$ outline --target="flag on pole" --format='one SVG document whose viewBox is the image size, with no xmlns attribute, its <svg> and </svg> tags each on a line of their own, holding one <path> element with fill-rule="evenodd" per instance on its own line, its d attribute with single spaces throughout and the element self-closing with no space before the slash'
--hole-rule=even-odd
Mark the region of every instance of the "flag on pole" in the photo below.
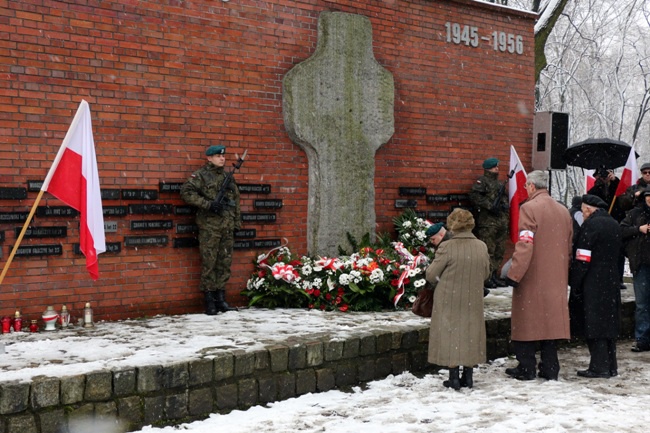
<svg viewBox="0 0 650 433">
<path fill-rule="evenodd" d="M 587 194 L 590 189 L 595 185 L 595 178 L 594 176 L 595 170 L 591 169 L 589 169 L 585 171 L 585 179 L 584 181 L 585 185 L 585 189 L 584 194 Z"/>
<path fill-rule="evenodd" d="M 636 184 L 639 178 L 639 171 L 637 166 L 636 157 L 634 146 L 632 146 L 625 166 L 618 185 L 615 195 L 618 196 L 622 195 L 629 187 Z"/>
<path fill-rule="evenodd" d="M 41 188 L 42 191 L 47 191 L 80 213 L 80 249 L 86 257 L 86 267 L 93 281 L 98 278 L 98 254 L 106 251 L 103 215 L 99 180 L 92 129 L 90 110 L 87 102 L 82 100 L 69 129 L 46 177 Z"/>
<path fill-rule="evenodd" d="M 509 211 L 510 209 L 510 238 L 513 243 L 517 243 L 519 231 L 518 225 L 519 217 L 519 207 L 528 197 L 525 187 L 527 176 L 515 149 L 511 144 L 509 168 L 509 173 L 513 174 L 508 181 Z"/>
</svg>

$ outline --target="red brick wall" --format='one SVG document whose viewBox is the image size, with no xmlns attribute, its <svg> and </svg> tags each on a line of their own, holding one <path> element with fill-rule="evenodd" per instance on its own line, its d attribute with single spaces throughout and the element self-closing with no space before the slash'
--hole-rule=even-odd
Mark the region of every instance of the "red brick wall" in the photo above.
<svg viewBox="0 0 650 433">
<path fill-rule="evenodd" d="M 275 198 L 284 200 L 275 223 L 243 226 L 257 229 L 258 239 L 287 238 L 293 251 L 306 252 L 307 159 L 303 151 L 289 140 L 283 128 L 281 87 L 284 73 L 313 54 L 317 39 L 317 18 L 321 11 L 340 11 L 365 15 L 372 21 L 375 59 L 393 74 L 395 82 L 395 135 L 377 152 L 376 172 L 378 232 L 391 231 L 399 186 L 427 187 L 427 194 L 467 193 L 485 157 L 497 156 L 507 165 L 510 144 L 515 146 L 526 168 L 530 166 L 533 106 L 533 17 L 529 14 L 467 0 L 346 0 L 232 0 L 199 0 L 188 2 L 177 0 L 0 0 L 0 188 L 26 187 L 28 182 L 44 179 L 81 99 L 90 103 L 102 189 L 158 189 L 159 182 L 182 182 L 204 162 L 204 147 L 217 142 L 227 145 L 230 155 L 248 148 L 248 158 L 237 178 L 240 183 L 271 184 L 271 195 L 242 195 L 242 211 L 253 212 L 253 198 Z M 33 226 L 67 226 L 67 238 L 25 239 L 21 245 L 60 244 L 64 252 L 60 256 L 16 257 L 0 287 L 0 315 L 10 314 L 17 308 L 34 318 L 49 305 L 67 304 L 78 317 L 85 302 L 92 301 L 99 319 L 201 311 L 202 303 L 198 289 L 199 260 L 197 248 L 172 248 L 175 229 L 149 232 L 130 230 L 130 220 L 171 219 L 177 224 L 192 224 L 192 218 L 173 215 L 105 217 L 119 225 L 116 233 L 107 233 L 107 242 L 122 242 L 121 252 L 100 255 L 100 279 L 94 283 L 86 274 L 83 257 L 73 253 L 72 243 L 78 242 L 78 218 L 36 217 Z M 487 40 L 475 48 L 446 41 L 446 21 L 478 27 L 480 37 L 499 31 L 523 36 L 523 55 L 495 51 Z M 243 304 L 238 294 L 253 269 L 252 261 L 262 250 L 237 250 L 227 294 L 231 302 Z M 131 204 L 184 204 L 177 194 L 161 192 L 156 201 L 104 200 L 104 206 L 127 206 Z M 168 246 L 125 247 L 124 236 L 168 235 Z M 15 229 L 22 224 L 0 222 L 2 258 L 5 263 L 16 240 Z M 28 212 L 38 193 L 29 191 L 25 200 L 0 200 L 0 212 Z M 449 205 L 435 206 L 418 197 L 418 211 L 448 209 Z M 46 193 L 40 205 L 61 206 L 60 202 Z"/>
</svg>

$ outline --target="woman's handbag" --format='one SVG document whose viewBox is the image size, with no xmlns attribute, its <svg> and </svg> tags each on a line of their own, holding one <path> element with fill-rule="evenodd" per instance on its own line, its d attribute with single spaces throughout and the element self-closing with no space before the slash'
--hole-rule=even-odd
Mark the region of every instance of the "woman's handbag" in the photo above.
<svg viewBox="0 0 650 433">
<path fill-rule="evenodd" d="M 412 312 L 417 315 L 426 318 L 430 318 L 432 314 L 433 303 L 433 299 L 434 291 L 428 288 L 424 288 L 419 291 L 415 301 L 412 306 Z"/>
</svg>

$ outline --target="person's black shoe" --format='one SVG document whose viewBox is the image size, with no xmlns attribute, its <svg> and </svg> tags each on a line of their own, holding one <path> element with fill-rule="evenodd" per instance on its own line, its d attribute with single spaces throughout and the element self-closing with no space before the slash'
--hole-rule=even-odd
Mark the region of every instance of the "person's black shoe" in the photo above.
<svg viewBox="0 0 650 433">
<path fill-rule="evenodd" d="M 554 376 L 545 372 L 539 371 L 538 373 L 538 377 L 541 378 L 548 380 L 558 380 L 558 376 L 556 375 Z"/>
<path fill-rule="evenodd" d="M 497 286 L 493 278 L 488 278 L 488 279 L 484 281 L 484 288 L 490 289 L 493 288 L 497 288 Z"/>
<path fill-rule="evenodd" d="M 443 386 L 454 389 L 455 390 L 460 390 L 461 385 L 460 380 L 459 373 L 459 367 L 454 367 L 456 368 L 450 368 L 449 371 L 449 380 L 447 380 L 443 381 Z"/>
<path fill-rule="evenodd" d="M 643 352 L 650 351 L 650 344 L 646 343 L 636 342 L 631 349 L 632 352 Z"/>
<path fill-rule="evenodd" d="M 614 377 L 618 376 L 618 374 L 617 370 L 611 370 L 609 371 L 610 377 Z"/>
<path fill-rule="evenodd" d="M 460 378 L 460 386 L 463 387 L 472 388 L 473 386 L 473 368 L 471 367 L 465 367 L 464 365 L 462 374 Z"/>
<path fill-rule="evenodd" d="M 483 297 L 486 297 L 490 292 L 491 291 L 487 288 L 483 288 Z"/>
<path fill-rule="evenodd" d="M 609 378 L 611 377 L 611 373 L 609 371 L 605 372 L 601 372 L 601 373 L 593 371 L 589 369 L 585 370 L 581 370 L 577 371 L 577 375 L 581 377 L 590 378 Z"/>
<path fill-rule="evenodd" d="M 515 368 L 508 368 L 505 370 L 506 374 L 518 380 L 526 381 L 535 379 L 535 374 L 532 372 L 527 372 L 522 370 L 517 367 Z"/>
<path fill-rule="evenodd" d="M 494 277 L 492 281 L 493 281 L 496 287 L 507 287 L 509 286 L 504 279 L 498 278 L 499 277 Z"/>
</svg>

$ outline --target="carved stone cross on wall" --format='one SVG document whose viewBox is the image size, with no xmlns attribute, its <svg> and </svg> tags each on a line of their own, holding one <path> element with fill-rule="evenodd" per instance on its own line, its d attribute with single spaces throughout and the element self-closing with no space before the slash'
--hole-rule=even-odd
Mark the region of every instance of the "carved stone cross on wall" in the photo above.
<svg viewBox="0 0 650 433">
<path fill-rule="evenodd" d="M 291 139 L 305 150 L 309 161 L 308 249 L 311 255 L 334 256 L 338 254 L 338 245 L 348 249 L 347 232 L 359 240 L 367 232 L 374 238 L 376 221 L 374 176 L 375 172 L 375 152 L 390 139 L 394 132 L 394 86 L 392 74 L 376 62 L 372 50 L 372 30 L 370 20 L 364 16 L 335 12 L 322 12 L 319 18 L 317 48 L 312 56 L 289 71 L 283 81 L 283 114 L 286 129 Z"/>
</svg>

